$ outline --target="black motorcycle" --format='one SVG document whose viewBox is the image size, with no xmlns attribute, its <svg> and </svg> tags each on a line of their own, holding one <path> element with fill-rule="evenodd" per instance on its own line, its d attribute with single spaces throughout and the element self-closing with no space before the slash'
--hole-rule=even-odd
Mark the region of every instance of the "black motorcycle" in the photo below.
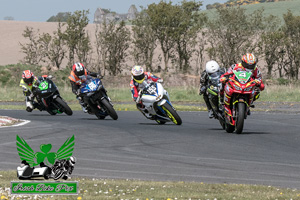
<svg viewBox="0 0 300 200">
<path fill-rule="evenodd" d="M 221 84 L 219 80 L 221 75 L 224 74 L 221 72 L 216 72 L 207 76 L 209 76 L 206 92 L 208 96 L 210 104 L 211 104 L 215 119 L 218 119 L 223 129 L 225 129 L 225 119 L 223 109 L 220 103 L 219 95 Z"/>
<path fill-rule="evenodd" d="M 39 109 L 47 111 L 50 115 L 56 115 L 57 113 L 61 113 L 65 112 L 68 115 L 72 115 L 73 113 L 71 109 L 63 99 L 60 95 L 59 91 L 57 87 L 51 79 L 49 78 L 41 77 L 43 78 L 39 78 L 40 83 L 37 90 L 36 91 L 36 97 L 39 105 Z"/>
<path fill-rule="evenodd" d="M 92 78 L 91 76 L 87 76 L 85 81 L 81 86 L 81 98 L 83 98 L 84 102 L 84 103 L 88 105 L 87 108 L 89 114 L 94 114 L 96 115 L 98 119 L 103 119 L 107 116 L 109 115 L 112 119 L 117 120 L 118 116 L 115 110 L 114 109 L 110 99 L 108 96 L 106 91 L 103 85 L 101 80 L 98 78 Z"/>
</svg>

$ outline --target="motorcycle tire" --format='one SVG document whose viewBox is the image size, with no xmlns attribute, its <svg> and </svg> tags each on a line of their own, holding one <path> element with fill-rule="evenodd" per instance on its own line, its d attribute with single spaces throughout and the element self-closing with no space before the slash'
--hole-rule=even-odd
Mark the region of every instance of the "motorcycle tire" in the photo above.
<svg viewBox="0 0 300 200">
<path fill-rule="evenodd" d="M 166 112 L 168 117 L 170 118 L 173 123 L 177 125 L 181 125 L 182 123 L 182 121 L 180 117 L 174 109 L 167 103 L 166 103 L 161 106 L 165 112 Z"/>
<path fill-rule="evenodd" d="M 63 107 L 63 111 L 68 115 L 72 115 L 73 113 L 73 112 L 69 106 L 68 106 L 66 102 L 65 102 L 59 97 L 58 97 L 55 99 L 58 104 L 59 104 Z"/>
<path fill-rule="evenodd" d="M 58 114 L 49 109 L 45 110 L 51 115 L 55 115 Z"/>
<path fill-rule="evenodd" d="M 167 123 L 165 121 L 155 120 L 158 124 L 162 124 L 160 125 Z"/>
<path fill-rule="evenodd" d="M 225 123 L 225 129 L 227 133 L 230 133 L 234 132 L 235 128 L 236 127 L 229 124 Z"/>
<path fill-rule="evenodd" d="M 96 118 L 103 120 L 101 119 L 105 119 L 105 116 L 98 114 L 94 114 L 98 117 Z"/>
<path fill-rule="evenodd" d="M 109 103 L 107 99 L 103 98 L 101 101 L 101 102 L 105 108 L 112 119 L 117 120 L 118 118 L 118 116 L 112 105 Z"/>
<path fill-rule="evenodd" d="M 241 134 L 243 130 L 245 115 L 245 103 L 241 102 L 240 101 L 237 105 L 237 112 L 236 127 L 236 132 L 237 134 Z"/>
<path fill-rule="evenodd" d="M 54 180 L 57 180 L 61 178 L 64 174 L 64 170 L 58 169 L 55 171 L 55 173 L 53 177 Z"/>
</svg>

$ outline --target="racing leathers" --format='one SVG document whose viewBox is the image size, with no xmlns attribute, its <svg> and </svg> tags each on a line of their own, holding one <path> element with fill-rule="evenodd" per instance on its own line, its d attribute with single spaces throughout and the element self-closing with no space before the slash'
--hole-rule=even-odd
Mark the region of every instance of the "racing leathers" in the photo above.
<svg viewBox="0 0 300 200">
<path fill-rule="evenodd" d="M 220 96 L 224 98 L 221 99 L 222 104 L 223 102 L 228 105 L 230 104 L 231 97 L 230 95 L 226 93 L 224 97 L 224 88 L 225 84 L 230 76 L 233 75 L 233 71 L 250 71 L 250 70 L 243 67 L 241 63 L 239 63 L 231 66 L 226 73 L 223 74 L 220 79 L 220 82 L 222 82 L 222 88 L 220 92 Z M 256 83 L 256 85 L 259 89 L 260 91 L 256 91 L 250 95 L 250 103 L 251 104 L 256 100 L 259 98 L 260 92 L 261 91 L 263 91 L 265 87 L 263 82 L 261 73 L 258 68 L 257 66 L 253 69 L 255 70 L 251 70 L 252 74 L 252 78 L 254 78 Z"/>
<path fill-rule="evenodd" d="M 209 113 L 209 118 L 213 118 L 214 115 L 213 114 L 212 107 L 209 101 L 209 99 L 206 91 L 209 78 L 209 76 L 205 69 L 201 74 L 200 80 L 199 95 L 203 95 L 203 98 L 207 107 L 207 109 Z M 222 73 L 223 75 L 225 70 L 222 67 L 220 70 L 221 75 Z M 219 74 L 219 71 L 218 72 Z"/>
<path fill-rule="evenodd" d="M 71 86 L 72 88 L 72 92 L 77 96 L 75 97 L 79 100 L 79 104 L 81 105 L 84 112 L 87 112 L 87 108 L 86 110 L 87 105 L 84 101 L 82 96 L 80 96 L 80 88 L 82 83 L 86 81 L 87 75 L 94 77 L 97 77 L 98 75 L 98 73 L 92 72 L 90 72 L 86 69 L 84 69 L 84 75 L 79 77 L 75 75 L 74 71 L 71 71 L 71 72 L 68 78 L 70 79 Z"/>
<path fill-rule="evenodd" d="M 38 78 L 34 77 L 34 79 L 32 83 L 32 85 L 28 85 L 22 78 L 20 81 L 20 85 L 18 86 L 22 87 L 24 96 L 25 96 L 26 107 L 26 111 L 28 112 L 32 112 L 33 109 L 38 108 L 40 110 L 41 110 L 41 106 L 35 101 L 34 100 L 35 96 L 36 98 L 36 92 L 38 89 L 38 88 L 40 81 Z"/>
<path fill-rule="evenodd" d="M 136 82 L 132 77 L 130 84 L 131 91 L 132 93 L 132 97 L 134 101 L 136 101 L 139 95 L 139 91 L 144 88 L 144 85 L 141 83 Z M 162 82 L 162 79 L 156 76 L 149 72 L 144 72 L 145 76 L 145 77 L 144 81 L 151 80 L 154 82 Z M 144 106 L 141 101 L 140 102 L 136 102 L 137 104 L 137 108 L 141 110 L 142 108 L 143 110 Z"/>
</svg>

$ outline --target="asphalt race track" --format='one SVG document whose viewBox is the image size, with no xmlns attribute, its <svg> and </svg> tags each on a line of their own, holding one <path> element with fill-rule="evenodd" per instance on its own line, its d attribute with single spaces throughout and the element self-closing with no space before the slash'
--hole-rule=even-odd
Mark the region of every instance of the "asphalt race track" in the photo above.
<svg viewBox="0 0 300 200">
<path fill-rule="evenodd" d="M 32 122 L 23 126 L 4 128 L 0 128 L 0 170 L 14 169 L 20 164 L 20 159 L 17 153 L 16 142 L 16 135 L 22 136 L 35 152 L 40 151 L 39 145 L 49 143 L 53 145 L 51 152 L 56 152 L 69 136 L 75 135 L 75 149 L 73 155 L 78 158 L 73 175 L 103 178 L 139 179 L 146 180 L 173 181 L 193 181 L 211 183 L 227 183 L 260 184 L 294 188 L 300 188 L 300 115 L 292 114 L 253 112 L 245 122 L 243 135 L 229 134 L 224 131 L 216 120 L 209 119 L 206 112 L 178 112 L 183 120 L 181 127 L 172 124 L 160 125 L 143 117 L 140 112 L 118 112 L 119 118 L 116 122 L 108 117 L 104 120 L 97 120 L 95 116 L 89 115 L 79 111 L 74 112 L 73 116 L 68 116 L 64 114 L 52 116 L 45 112 L 33 111 L 35 112 L 0 110 L 1 115 L 30 120 Z"/>
</svg>

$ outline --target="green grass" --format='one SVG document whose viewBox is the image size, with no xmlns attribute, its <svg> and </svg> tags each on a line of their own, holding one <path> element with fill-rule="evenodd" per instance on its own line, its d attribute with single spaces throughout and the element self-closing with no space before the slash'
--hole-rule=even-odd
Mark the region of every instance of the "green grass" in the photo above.
<svg viewBox="0 0 300 200">
<path fill-rule="evenodd" d="M 300 191 L 295 189 L 285 189 L 276 187 L 255 185 L 233 184 L 209 184 L 201 182 L 157 182 L 151 181 L 108 179 L 95 179 L 79 177 L 73 177 L 70 181 L 78 181 L 79 194 L 74 196 L 46 195 L 33 195 L 15 196 L 15 199 L 42 199 L 76 199 L 80 200 L 109 199 L 139 199 L 144 200 L 157 199 L 161 200 L 202 199 L 221 200 L 219 199 L 257 200 L 276 199 L 280 200 L 287 199 L 300 199 Z M 1 199 L 11 199 L 12 195 L 10 195 L 8 189 L 11 181 L 18 181 L 15 171 L 0 171 L 0 193 Z"/>
<path fill-rule="evenodd" d="M 288 10 L 291 10 L 292 14 L 296 16 L 300 16 L 300 8 L 299 10 L 300 4 L 300 0 L 287 0 L 289 1 L 284 1 L 268 3 L 259 3 L 261 4 L 244 5 L 239 7 L 244 8 L 246 9 L 246 13 L 253 13 L 253 12 L 262 8 L 264 8 L 264 16 L 268 16 L 271 15 L 279 17 L 282 21 L 283 23 L 283 14 L 286 14 Z M 210 9 L 212 10 L 207 10 L 201 11 L 204 13 L 206 13 L 209 18 L 214 18 L 216 9 Z"/>
</svg>

